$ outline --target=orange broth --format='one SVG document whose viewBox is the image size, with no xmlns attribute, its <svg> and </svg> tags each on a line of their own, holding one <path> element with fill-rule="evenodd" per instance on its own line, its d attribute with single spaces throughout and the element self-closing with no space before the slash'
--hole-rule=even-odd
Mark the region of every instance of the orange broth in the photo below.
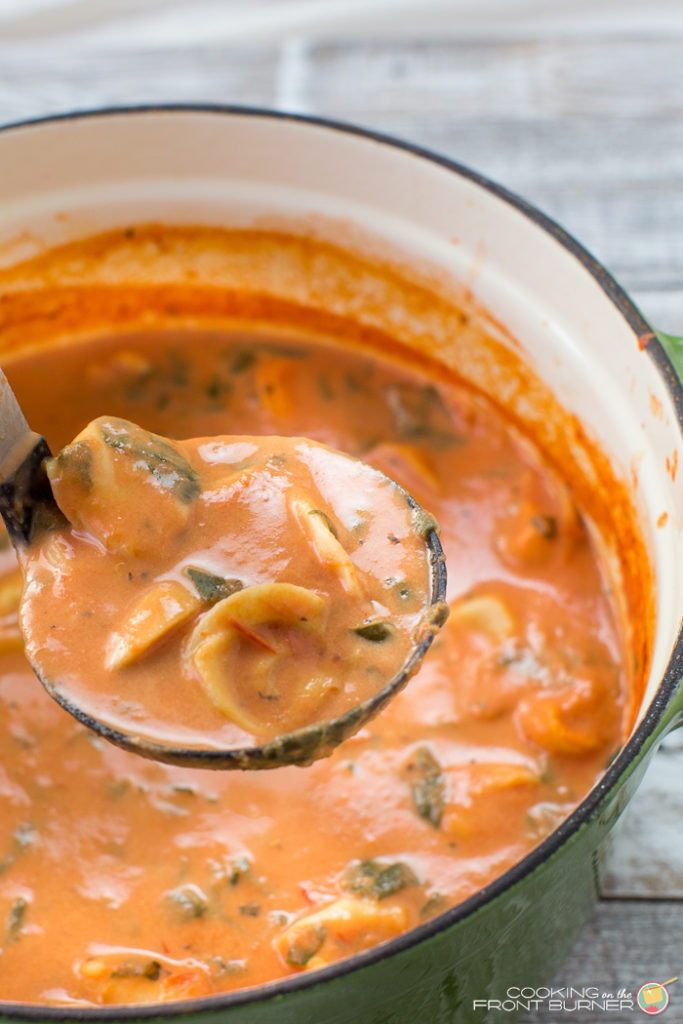
<svg viewBox="0 0 683 1024">
<path fill-rule="evenodd" d="M 603 772 L 629 729 L 632 703 L 625 648 L 605 576 L 568 486 L 534 445 L 484 397 L 454 382 L 319 338 L 273 332 L 208 330 L 114 334 L 7 358 L 4 367 L 31 423 L 56 450 L 99 414 L 124 417 L 171 438 L 253 433 L 308 437 L 360 457 L 404 485 L 439 522 L 449 570 L 450 617 L 417 676 L 380 716 L 322 762 L 261 773 L 218 773 L 168 767 L 129 755 L 90 734 L 47 697 L 26 664 L 16 623 L 19 584 L 13 551 L 2 551 L 0 722 L 0 991 L 9 1000 L 75 1005 L 165 1001 L 229 991 L 312 969 L 391 938 L 465 899 L 521 859 L 571 811 Z"/>
</svg>

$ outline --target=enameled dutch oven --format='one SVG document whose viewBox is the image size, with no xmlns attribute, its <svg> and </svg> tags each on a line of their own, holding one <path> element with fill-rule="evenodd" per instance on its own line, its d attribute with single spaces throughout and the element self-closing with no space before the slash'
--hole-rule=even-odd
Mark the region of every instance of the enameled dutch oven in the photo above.
<svg viewBox="0 0 683 1024">
<path fill-rule="evenodd" d="M 518 198 L 463 167 L 412 146 L 344 125 L 256 110 L 172 107 L 101 111 L 9 126 L 0 133 L 0 266 L 67 240 L 136 222 L 245 226 L 280 217 L 352 245 L 356 236 L 436 275 L 465 283 L 469 293 L 495 316 L 503 343 L 522 346 L 525 359 L 605 453 L 619 476 L 628 480 L 653 571 L 656 614 L 649 678 L 632 735 L 603 777 L 568 820 L 518 865 L 461 905 L 405 935 L 346 961 L 259 988 L 197 1001 L 145 1007 L 81 1009 L 3 1004 L 0 981 L 0 1021 L 166 1020 L 249 1024 L 394 1024 L 513 1021 L 510 1008 L 486 1011 L 473 1001 L 504 1000 L 508 986 L 537 986 L 548 981 L 575 941 L 596 897 L 596 850 L 634 792 L 661 738 L 683 719 L 681 616 L 683 612 L 682 538 L 683 475 L 675 472 L 682 451 L 683 391 L 676 372 L 683 371 L 683 353 L 674 339 L 653 336 L 637 309 L 604 269 L 562 229 Z M 436 343 L 432 356 L 452 363 L 454 356 Z"/>
</svg>

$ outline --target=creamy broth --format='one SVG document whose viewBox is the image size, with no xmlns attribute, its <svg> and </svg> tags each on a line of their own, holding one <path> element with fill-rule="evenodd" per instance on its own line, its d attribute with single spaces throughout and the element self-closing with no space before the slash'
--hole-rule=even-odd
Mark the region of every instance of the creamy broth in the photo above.
<svg viewBox="0 0 683 1024">
<path fill-rule="evenodd" d="M 82 1005 L 181 999 L 251 986 L 321 966 L 399 934 L 466 898 L 518 861 L 565 817 L 600 776 L 626 734 L 631 698 L 622 641 L 601 566 L 568 487 L 528 440 L 481 395 L 405 366 L 328 343 L 247 332 L 177 332 L 100 339 L 6 359 L 4 368 L 32 424 L 56 450 L 104 410 L 171 438 L 237 434 L 305 436 L 355 455 L 400 481 L 439 522 L 449 568 L 450 617 L 418 675 L 381 715 L 327 759 L 307 767 L 234 775 L 167 767 L 128 755 L 88 733 L 47 697 L 24 662 L 16 620 L 19 589 L 15 558 L 9 548 L 2 553 L 0 731 L 4 759 L 0 769 L 0 986 L 4 999 Z"/>
</svg>

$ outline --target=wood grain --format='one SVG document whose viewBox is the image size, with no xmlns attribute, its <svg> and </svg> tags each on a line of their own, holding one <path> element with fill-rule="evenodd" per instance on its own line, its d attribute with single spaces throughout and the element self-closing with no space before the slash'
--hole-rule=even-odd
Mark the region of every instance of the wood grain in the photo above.
<svg viewBox="0 0 683 1024">
<path fill-rule="evenodd" d="M 647 982 L 663 982 L 679 974 L 683 960 L 679 938 L 683 932 L 683 904 L 677 902 L 627 901 L 602 901 L 571 955 L 553 982 L 553 987 L 596 988 L 602 993 L 624 989 L 635 998 L 638 988 Z M 617 1024 L 628 1024 L 647 1019 L 638 1008 L 622 1012 L 578 1011 L 556 1013 L 541 1009 L 524 1015 L 519 1024 L 556 1024 L 573 1021 L 577 1024 L 596 1024 L 601 1021 Z M 670 986 L 670 1003 L 663 1020 L 678 1024 L 683 1018 L 683 980 Z"/>
<path fill-rule="evenodd" d="M 349 119 L 404 136 L 449 155 L 522 194 L 560 222 L 612 270 L 626 287 L 644 293 L 683 290 L 683 74 L 683 40 L 659 36 L 645 40 L 611 34 L 588 41 L 581 37 L 545 40 L 459 39 L 415 43 L 374 41 L 366 44 L 319 44 L 311 47 L 305 94 L 309 109 Z M 683 331 L 683 295 L 678 324 Z M 350 93 L 342 88 L 349 80 L 355 84 Z"/>
</svg>

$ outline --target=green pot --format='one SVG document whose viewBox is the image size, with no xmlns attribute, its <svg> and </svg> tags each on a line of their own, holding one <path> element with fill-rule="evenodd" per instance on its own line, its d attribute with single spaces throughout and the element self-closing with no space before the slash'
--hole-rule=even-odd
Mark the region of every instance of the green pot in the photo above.
<svg viewBox="0 0 683 1024">
<path fill-rule="evenodd" d="M 655 336 L 624 292 L 576 241 L 523 201 L 463 167 L 394 140 L 328 122 L 239 109 L 172 107 L 96 112 L 7 127 L 0 134 L 0 243 L 32 232 L 49 243 L 138 221 L 244 224 L 265 212 L 320 219 L 334 238 L 341 222 L 360 224 L 371 237 L 407 258 L 468 282 L 477 299 L 523 344 L 530 364 L 626 476 L 637 457 L 639 470 L 631 489 L 653 565 L 657 618 L 652 668 L 638 722 L 626 746 L 572 816 L 518 865 L 461 905 L 413 931 L 351 959 L 260 988 L 188 1003 L 93 1010 L 0 1004 L 0 1022 L 165 1019 L 243 1024 L 394 1024 L 513 1021 L 516 989 L 534 990 L 548 982 L 579 935 L 596 897 L 596 851 L 634 792 L 661 738 L 683 718 L 681 691 L 683 587 L 675 571 L 683 553 L 677 525 L 683 518 L 683 485 L 671 471 L 671 455 L 682 450 L 683 392 L 676 372 L 683 371 L 683 341 Z M 478 367 L 443 343 L 431 353 L 446 364 L 462 357 L 465 372 L 477 384 Z M 50 153 L 50 182 L 43 173 L 45 153 Z"/>
</svg>

